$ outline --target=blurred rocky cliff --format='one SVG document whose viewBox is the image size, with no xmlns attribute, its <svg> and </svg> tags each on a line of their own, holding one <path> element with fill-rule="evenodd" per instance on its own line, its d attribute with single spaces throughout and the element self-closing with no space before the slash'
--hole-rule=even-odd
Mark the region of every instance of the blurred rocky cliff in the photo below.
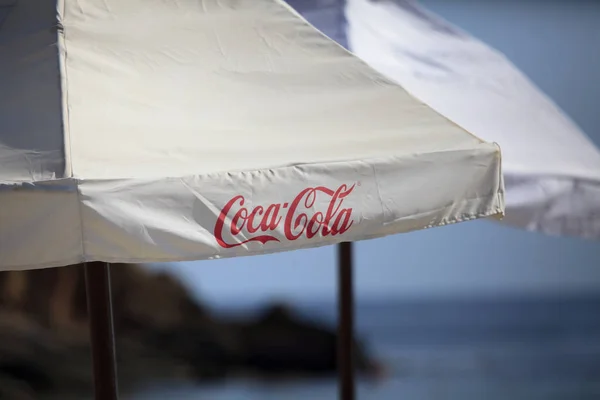
<svg viewBox="0 0 600 400">
<path fill-rule="evenodd" d="M 228 319 L 217 317 L 196 301 L 176 279 L 166 273 L 153 273 L 139 265 L 113 264 L 111 274 L 120 390 L 126 394 L 147 383 L 161 380 L 202 381 L 238 376 L 250 376 L 269 379 L 332 374 L 336 368 L 336 335 L 332 329 L 298 317 L 283 306 L 273 304 L 259 315 L 241 319 Z M 91 396 L 92 379 L 84 270 L 80 264 L 66 267 L 28 271 L 0 272 L 0 399 L 82 399 Z M 377 372 L 376 364 L 357 346 L 356 358 L 359 370 L 367 374 Z"/>
</svg>

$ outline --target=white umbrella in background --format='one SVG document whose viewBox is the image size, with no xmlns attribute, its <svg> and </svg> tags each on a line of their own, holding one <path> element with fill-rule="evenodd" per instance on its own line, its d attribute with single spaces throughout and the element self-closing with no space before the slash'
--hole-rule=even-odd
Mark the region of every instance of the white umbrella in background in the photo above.
<svg viewBox="0 0 600 400">
<path fill-rule="evenodd" d="M 503 150 L 503 170 L 505 175 L 507 216 L 502 222 L 552 235 L 576 236 L 591 239 L 600 239 L 600 152 L 578 127 L 548 98 L 499 52 L 419 6 L 414 0 L 347 0 L 346 10 L 348 43 L 351 50 L 377 70 L 401 85 L 415 97 L 472 133 L 489 141 L 499 142 Z"/>
<path fill-rule="evenodd" d="M 280 0 L 57 0 L 0 1 L 0 199 L 0 270 L 18 270 L 86 263 L 97 398 L 117 398 L 111 318 L 108 262 L 151 263 L 242 256 L 298 249 L 371 238 L 503 214 L 503 186 L 499 148 L 473 136 L 424 105 L 313 28 Z M 340 246 L 341 295 L 342 303 L 340 353 L 343 399 L 353 399 L 352 335 L 350 246 Z"/>
</svg>

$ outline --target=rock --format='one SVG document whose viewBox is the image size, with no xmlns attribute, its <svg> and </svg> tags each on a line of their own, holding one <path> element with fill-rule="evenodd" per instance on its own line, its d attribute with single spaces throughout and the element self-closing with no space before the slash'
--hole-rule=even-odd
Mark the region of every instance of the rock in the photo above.
<svg viewBox="0 0 600 400">
<path fill-rule="evenodd" d="M 243 366 L 265 377 L 272 378 L 310 376 L 321 376 L 334 374 L 337 369 L 337 336 L 335 331 L 330 327 L 308 319 L 299 317 L 293 313 L 292 309 L 283 304 L 274 304 L 269 307 L 255 320 L 248 321 L 240 326 L 242 342 L 244 346 L 244 353 Z M 355 342 L 355 357 L 357 370 L 367 375 L 376 373 L 377 364 L 368 358 L 361 343 Z"/>
<path fill-rule="evenodd" d="M 36 398 L 45 393 L 50 393 L 67 387 L 69 393 L 76 394 L 89 393 L 91 379 L 90 368 L 84 368 L 84 363 L 90 363 L 89 350 L 79 345 L 73 345 L 64 341 L 57 333 L 38 324 L 34 321 L 14 312 L 2 312 L 0 316 L 0 381 L 2 381 L 0 392 L 8 398 Z M 7 390 L 11 395 L 6 394 Z"/>
<path fill-rule="evenodd" d="M 165 273 L 153 273 L 138 265 L 116 264 L 111 267 L 111 277 L 120 391 L 127 392 L 158 380 L 205 381 L 243 375 L 272 379 L 294 376 L 330 375 L 336 371 L 336 334 L 331 328 L 299 317 L 283 305 L 273 305 L 257 317 L 244 320 L 215 317 L 204 307 L 196 302 L 179 281 Z M 84 399 L 92 393 L 92 379 L 84 276 L 81 264 L 55 269 L 0 273 L 0 398 L 17 399 Z M 366 355 L 361 345 L 356 344 L 357 369 L 368 375 L 376 372 L 375 365 Z"/>
</svg>

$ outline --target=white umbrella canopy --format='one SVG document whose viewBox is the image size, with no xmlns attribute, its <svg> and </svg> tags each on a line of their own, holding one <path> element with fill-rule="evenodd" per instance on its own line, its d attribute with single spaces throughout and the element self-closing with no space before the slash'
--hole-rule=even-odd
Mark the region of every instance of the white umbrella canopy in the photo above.
<svg viewBox="0 0 600 400">
<path fill-rule="evenodd" d="M 500 149 L 473 136 L 431 109 L 314 29 L 283 2 L 274 0 L 218 1 L 66 0 L 22 0 L 11 3 L 4 2 L 0 45 L 0 270 L 39 268 L 93 261 L 118 262 L 161 262 L 250 255 L 366 239 L 504 213 Z"/>
<path fill-rule="evenodd" d="M 503 148 L 503 169 L 505 178 L 507 215 L 502 222 L 530 230 L 552 235 L 572 236 L 600 240 L 600 152 L 578 127 L 545 95 L 500 53 L 420 6 L 415 0 L 348 0 L 346 8 L 348 44 L 351 50 L 384 75 L 403 86 L 407 91 L 434 109 L 476 135 L 490 141 L 498 142 Z"/>
<path fill-rule="evenodd" d="M 52 267 L 87 262 L 86 271 L 97 398 L 117 399 L 108 266 L 93 268 L 91 262 L 150 263 L 251 255 L 353 241 L 504 214 L 504 192 L 499 146 L 477 138 L 410 96 L 407 92 L 316 30 L 280 0 L 0 0 L 0 271 Z M 340 247 L 340 363 L 343 399 L 352 399 L 352 313 L 351 250 L 348 243 Z"/>
</svg>

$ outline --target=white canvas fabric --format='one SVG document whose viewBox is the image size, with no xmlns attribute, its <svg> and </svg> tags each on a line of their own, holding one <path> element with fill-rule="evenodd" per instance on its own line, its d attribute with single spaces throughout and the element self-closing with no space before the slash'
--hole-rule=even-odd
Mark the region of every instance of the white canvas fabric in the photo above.
<svg viewBox="0 0 600 400">
<path fill-rule="evenodd" d="M 346 7 L 348 45 L 353 52 L 387 77 L 400 84 L 410 93 L 437 111 L 483 139 L 499 143 L 503 150 L 503 169 L 506 185 L 506 217 L 501 221 L 526 229 L 552 235 L 574 236 L 591 239 L 600 239 L 600 152 L 578 127 L 546 96 L 500 53 L 421 7 L 417 2 L 409 0 L 348 0 Z"/>
<path fill-rule="evenodd" d="M 296 249 L 377 237 L 504 213 L 500 147 L 481 140 L 447 120 L 317 31 L 280 0 L 62 0 L 56 3 L 46 0 L 0 1 L 0 200 L 0 270 L 57 266 L 86 261 L 159 262 L 238 256 Z"/>
</svg>

